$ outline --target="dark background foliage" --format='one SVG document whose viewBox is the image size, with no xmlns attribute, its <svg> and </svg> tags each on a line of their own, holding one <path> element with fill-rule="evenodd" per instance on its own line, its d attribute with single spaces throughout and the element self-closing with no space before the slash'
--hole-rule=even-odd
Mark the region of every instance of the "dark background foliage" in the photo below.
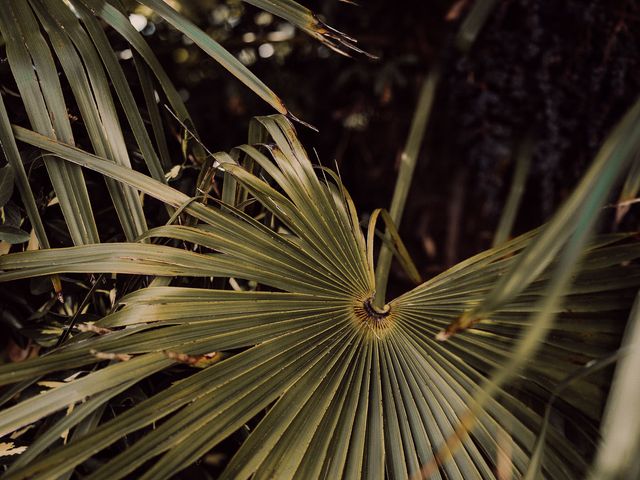
<svg viewBox="0 0 640 480">
<path fill-rule="evenodd" d="M 637 0 L 566 0 L 500 0 L 471 51 L 463 54 L 454 47 L 454 34 L 472 1 L 362 2 L 359 7 L 334 0 L 310 6 L 329 24 L 357 38 L 361 47 L 379 58 L 373 61 L 360 54 L 345 59 L 299 33 L 281 43 L 268 40 L 283 27 L 277 18 L 265 23 L 265 16 L 249 6 L 205 1 L 183 2 L 184 12 L 247 62 L 256 73 L 282 97 L 293 112 L 319 129 L 319 134 L 299 127 L 308 149 L 314 148 L 323 164 L 332 166 L 336 163 L 362 214 L 388 204 L 393 190 L 398 156 L 407 134 L 421 79 L 437 63 L 442 65 L 442 80 L 427 137 L 427 147 L 421 154 L 401 232 L 425 273 L 437 271 L 489 245 L 508 189 L 516 151 L 529 134 L 534 142 L 533 165 L 516 228 L 518 233 L 544 222 L 575 184 L 600 146 L 603 138 L 635 99 L 640 86 L 640 11 Z M 162 23 L 147 37 L 185 96 L 204 142 L 211 149 L 227 149 L 245 140 L 245 128 L 251 116 L 270 111 L 194 46 L 184 45 L 181 36 Z M 264 59 L 260 55 L 260 47 L 268 42 L 275 54 Z"/>
<path fill-rule="evenodd" d="M 378 57 L 376 61 L 355 53 L 352 59 L 336 54 L 285 23 L 239 1 L 191 0 L 172 4 L 240 58 L 279 95 L 296 115 L 317 127 L 319 134 L 299 126 L 305 146 L 317 152 L 318 161 L 333 168 L 336 164 L 362 214 L 389 204 L 397 169 L 397 160 L 407 135 L 421 80 L 436 63 L 442 67 L 442 80 L 405 215 L 401 233 L 425 273 L 438 271 L 489 245 L 507 192 L 517 150 L 528 135 L 535 142 L 533 164 L 515 233 L 540 225 L 573 187 L 600 146 L 601 141 L 640 91 L 640 10 L 638 0 L 500 0 L 471 51 L 464 54 L 454 47 L 454 34 L 472 1 L 363 2 L 358 6 L 335 0 L 308 5 L 328 24 L 356 38 L 363 49 Z M 139 14 L 147 17 L 143 33 L 182 94 L 204 144 L 212 151 L 229 149 L 245 140 L 250 117 L 272 111 L 198 48 L 156 16 L 138 7 Z M 59 245 L 68 244 L 61 216 L 48 212 L 50 228 Z M 176 164 L 181 162 L 181 127 L 165 112 L 173 131 L 171 147 Z M 137 81 L 128 48 L 117 34 L 110 36 L 124 63 L 129 63 L 132 85 Z M 45 200 L 50 190 L 43 168 L 34 168 L 31 173 Z M 16 90 L 5 60 L 0 65 L 0 80 L 5 93 Z M 5 95 L 13 120 L 23 118 L 20 101 Z M 178 182 L 185 189 L 193 188 L 196 166 Z M 95 191 L 105 188 L 100 178 L 87 174 Z M 120 232 L 107 230 L 100 231 L 103 241 L 117 238 Z"/>
</svg>

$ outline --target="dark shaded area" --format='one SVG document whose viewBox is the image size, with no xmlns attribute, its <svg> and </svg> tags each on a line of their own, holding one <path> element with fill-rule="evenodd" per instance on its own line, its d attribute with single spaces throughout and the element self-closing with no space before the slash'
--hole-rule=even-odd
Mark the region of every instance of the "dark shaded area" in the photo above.
<svg viewBox="0 0 640 480">
<path fill-rule="evenodd" d="M 299 126 L 305 146 L 326 166 L 337 165 L 362 215 L 378 207 L 388 206 L 393 189 L 398 157 L 406 139 L 421 79 L 437 62 L 443 66 L 442 81 L 400 232 L 420 267 L 428 275 L 489 246 L 508 190 L 516 150 L 529 134 L 535 143 L 533 165 L 516 228 L 516 234 L 543 223 L 576 184 L 600 146 L 602 140 L 636 98 L 640 85 L 640 11 L 637 0 L 603 1 L 501 0 L 469 53 L 456 50 L 453 38 L 472 1 L 456 1 L 366 3 L 358 7 L 337 1 L 323 2 L 321 13 L 326 22 L 358 39 L 361 47 L 380 58 L 374 62 L 362 56 L 343 58 L 299 32 L 286 42 L 269 42 L 270 34 L 282 26 L 277 18 L 263 26 L 264 17 L 247 5 L 236 20 L 217 22 L 212 1 L 189 2 L 187 13 L 204 28 L 218 33 L 225 45 L 240 56 L 253 51 L 252 70 L 280 95 L 294 113 L 320 129 L 318 134 Z M 245 129 L 252 115 L 271 112 L 264 104 L 195 47 L 182 45 L 181 37 L 161 22 L 149 39 L 177 85 L 182 88 L 204 143 L 211 149 L 227 149 L 246 140 Z M 272 57 L 260 58 L 260 46 L 268 43 L 276 48 Z M 637 213 L 632 212 L 626 228 L 637 228 Z"/>
</svg>

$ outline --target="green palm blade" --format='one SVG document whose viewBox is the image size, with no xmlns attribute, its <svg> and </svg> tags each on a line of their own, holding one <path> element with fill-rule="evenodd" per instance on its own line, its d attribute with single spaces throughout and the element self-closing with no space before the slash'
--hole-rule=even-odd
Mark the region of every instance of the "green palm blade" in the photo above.
<svg viewBox="0 0 640 480">
<path fill-rule="evenodd" d="M 352 202 L 336 176 L 313 167 L 288 121 L 283 116 L 261 117 L 253 128 L 262 128 L 274 145 L 242 146 L 238 151 L 249 155 L 262 170 L 253 174 L 235 163 L 236 155 L 215 154 L 226 174 L 234 177 L 238 191 L 260 203 L 278 219 L 285 232 L 267 227 L 236 207 L 204 205 L 149 177 L 24 129 L 14 128 L 15 138 L 83 166 L 184 210 L 202 223 L 154 228 L 144 238 L 178 240 L 201 247 L 201 253 L 159 244 L 120 243 L 21 253 L 0 257 L 0 281 L 61 272 L 115 272 L 145 275 L 218 276 L 255 280 L 262 286 L 260 291 L 211 290 L 169 286 L 144 288 L 122 298 L 119 309 L 95 323 L 97 333 L 78 333 L 63 348 L 16 366 L 0 366 L 0 383 L 7 384 L 99 363 L 97 352 L 134 355 L 131 360 L 113 363 L 76 380 L 6 408 L 0 418 L 0 432 L 9 433 L 84 400 L 107 403 L 112 389 L 123 388 L 177 362 L 171 351 L 195 356 L 220 351 L 227 357 L 189 376 L 62 446 L 50 435 L 27 461 L 16 462 L 5 478 L 45 478 L 66 474 L 92 457 L 104 461 L 100 453 L 136 432 L 133 443 L 91 472 L 88 478 L 168 478 L 197 460 L 250 421 L 256 424 L 223 473 L 224 478 L 402 478 L 418 476 L 454 433 L 483 381 L 510 358 L 522 332 L 527 330 L 561 259 L 554 259 L 527 287 L 486 319 L 444 343 L 434 340 L 437 333 L 466 311 L 479 304 L 541 233 L 536 230 L 479 254 L 389 302 L 386 309 L 374 308 L 373 244 L 361 232 Z M 527 367 L 484 404 L 469 435 L 451 447 L 451 458 L 432 471 L 432 478 L 495 478 L 497 459 L 509 441 L 511 469 L 515 477 L 526 473 L 544 413 L 530 406 L 526 397 L 542 404 L 570 371 L 616 349 L 634 293 L 640 283 L 640 270 L 632 261 L 640 256 L 640 247 L 624 234 L 595 237 L 584 249 L 581 263 L 562 304 L 552 312 L 558 317 Z M 544 477 L 569 479 L 588 468 L 584 452 L 592 451 L 608 383 L 606 374 L 593 374 L 576 380 L 564 389 L 554 413 L 578 433 L 579 441 L 569 440 L 557 424 L 548 425 L 541 471 Z M 52 433 L 79 423 L 89 412 L 79 409 L 51 425 Z"/>
</svg>

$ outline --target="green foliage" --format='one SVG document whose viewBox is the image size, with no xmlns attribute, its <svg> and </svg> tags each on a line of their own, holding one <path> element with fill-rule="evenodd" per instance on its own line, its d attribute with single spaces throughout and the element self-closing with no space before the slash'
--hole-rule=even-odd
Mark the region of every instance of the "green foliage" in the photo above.
<svg viewBox="0 0 640 480">
<path fill-rule="evenodd" d="M 6 479 L 52 478 L 89 473 L 90 478 L 169 478 L 229 439 L 243 437 L 221 478 L 452 478 L 494 478 L 501 473 L 571 479 L 588 471 L 609 383 L 608 373 L 582 366 L 607 358 L 619 345 L 629 308 L 640 281 L 640 247 L 629 234 L 592 235 L 598 215 L 615 182 L 629 168 L 640 141 L 640 104 L 634 106 L 608 139 L 582 182 L 549 224 L 476 255 L 390 301 L 375 303 L 386 284 L 392 252 L 415 281 L 420 277 L 394 227 L 401 217 L 414 163 L 402 172 L 392 211 L 374 210 L 365 236 L 354 204 L 336 172 L 313 166 L 290 121 L 283 115 L 258 117 L 250 128 L 249 143 L 207 158 L 224 177 L 220 200 L 206 196 L 192 197 L 169 186 L 165 181 L 166 143 L 152 89 L 158 84 L 180 122 L 196 136 L 189 114 L 152 53 L 116 1 L 72 0 L 73 13 L 63 0 L 10 0 L 0 14 L 0 29 L 32 128 L 12 124 L 0 100 L 0 142 L 42 249 L 0 255 L 0 283 L 49 275 L 97 273 L 156 277 L 148 287 L 135 289 L 122 297 L 99 320 L 74 324 L 71 338 L 40 356 L 17 364 L 0 365 L 0 385 L 13 385 L 3 394 L 0 433 L 29 447 L 7 463 Z M 41 151 L 75 246 L 50 249 L 17 145 Z M 281 113 L 288 113 L 278 98 L 229 53 L 162 1 L 140 0 L 190 38 Z M 104 176 L 127 241 L 99 243 L 82 168 Z M 148 132 L 136 101 L 97 17 L 124 37 L 136 51 L 136 66 L 149 112 L 155 144 Z M 349 39 L 327 33 L 311 12 L 290 1 L 255 2 L 341 48 Z M 83 119 L 93 152 L 76 146 L 53 56 L 57 57 Z M 434 73 L 426 82 L 405 153 L 415 163 L 438 79 Z M 135 391 L 186 364 L 199 370 L 178 370 L 168 385 L 139 395 L 128 410 L 106 415 L 115 398 Z M 148 228 L 139 193 L 161 201 L 173 215 L 167 224 Z M 604 450 L 597 457 L 595 472 L 605 471 L 613 477 L 631 467 Z M 130 131 L 151 175 L 133 170 L 124 133 Z M 388 225 L 377 271 L 374 262 L 377 217 Z M 623 398 L 633 364 L 626 359 L 611 406 Z M 621 420 L 612 409 L 607 409 L 607 440 Z M 32 384 L 43 379 L 66 379 L 43 392 Z M 625 343 L 637 344 L 637 311 Z M 640 426 L 632 427 L 625 445 L 636 443 Z M 215 288 L 196 288 L 195 278 L 208 279 Z M 0 195 L 11 188 L 1 181 Z M 36 434 L 21 431 L 34 424 Z"/>
</svg>

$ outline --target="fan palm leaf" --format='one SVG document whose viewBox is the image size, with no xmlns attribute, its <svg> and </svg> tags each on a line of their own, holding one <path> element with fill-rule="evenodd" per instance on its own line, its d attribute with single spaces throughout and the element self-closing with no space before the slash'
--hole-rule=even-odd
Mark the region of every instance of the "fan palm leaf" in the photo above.
<svg viewBox="0 0 640 480">
<path fill-rule="evenodd" d="M 8 0 L 0 13 L 0 29 L 32 130 L 12 125 L 0 97 L 0 142 L 14 173 L 42 250 L 0 256 L 0 282 L 61 273 L 101 273 L 157 276 L 150 286 L 125 295 L 113 311 L 94 323 L 77 325 L 70 340 L 42 356 L 16 365 L 0 365 L 0 385 L 12 385 L 1 396 L 0 435 L 14 434 L 35 423 L 39 431 L 27 449 L 12 462 L 5 478 L 57 478 L 77 471 L 92 478 L 169 478 L 241 430 L 245 438 L 222 474 L 222 478 L 408 478 L 491 478 L 537 472 L 548 478 L 574 478 L 587 470 L 609 382 L 608 371 L 566 377 L 618 348 L 629 305 L 640 282 L 640 271 L 632 261 L 640 255 L 640 247 L 625 234 L 605 235 L 587 241 L 597 210 L 638 145 L 640 104 L 635 106 L 608 140 L 584 181 L 550 225 L 494 247 L 423 283 L 395 229 L 411 181 L 408 169 L 391 213 L 374 210 L 364 235 L 354 204 L 336 173 L 311 164 L 289 121 L 283 116 L 260 117 L 250 131 L 250 145 L 212 155 L 224 177 L 222 200 L 211 207 L 166 185 L 163 172 L 169 159 L 153 87 L 156 81 L 179 122 L 197 136 L 185 107 L 162 67 L 117 0 Z M 50 249 L 15 141 L 41 150 L 75 247 Z M 293 117 L 278 97 L 219 44 L 161 0 L 139 0 L 188 37 L 280 113 Z M 103 174 L 127 242 L 100 245 L 81 168 Z M 359 51 L 353 40 L 323 24 L 312 12 L 292 1 L 245 0 L 287 20 L 339 52 Z M 180 363 L 201 368 L 108 420 L 102 412 L 116 397 Z M 154 145 L 100 19 L 122 36 L 132 47 L 155 138 Z M 191 217 L 190 224 L 147 228 L 138 192 L 154 197 Z M 54 58 L 58 60 L 79 110 L 94 154 L 76 147 Z M 385 304 L 383 300 L 392 251 L 417 287 Z M 121 109 L 151 176 L 133 171 L 117 110 Z M 235 290 L 170 286 L 172 277 L 226 278 Z M 492 7 L 475 5 L 460 34 L 467 46 L 475 37 Z M 406 153 L 414 164 L 430 108 L 418 109 Z M 376 279 L 374 238 L 379 217 L 387 227 Z M 65 378 L 70 371 L 76 375 L 35 396 L 29 386 L 42 378 Z M 426 81 L 420 104 L 431 105 L 438 79 L 436 69 Z M 523 337 L 537 345 L 515 363 L 514 352 L 523 351 Z M 545 402 L 554 399 L 553 422 L 543 415 Z M 598 466 L 602 471 L 609 454 L 602 449 Z M 252 202 L 262 209 L 258 218 L 246 206 Z M 610 425 L 622 418 L 608 412 Z M 558 255 L 565 244 L 570 254 Z"/>
<path fill-rule="evenodd" d="M 167 478 L 197 460 L 240 428 L 250 432 L 225 469 L 222 478 L 404 478 L 417 476 L 439 450 L 451 448 L 451 457 L 430 473 L 433 478 L 495 478 L 498 459 L 508 449 L 512 474 L 524 474 L 543 420 L 539 406 L 570 371 L 617 348 L 640 272 L 630 261 L 640 256 L 640 248 L 623 234 L 596 237 L 584 250 L 581 266 L 568 289 L 565 302 L 553 311 L 558 318 L 535 356 L 511 384 L 486 401 L 473 430 L 453 447 L 449 442 L 482 383 L 507 360 L 545 295 L 559 260 L 553 260 L 516 295 L 483 320 L 444 343 L 435 340 L 436 334 L 465 312 L 476 308 L 540 235 L 537 230 L 477 255 L 380 307 L 376 307 L 373 242 L 375 218 L 364 237 L 354 205 L 337 176 L 312 166 L 290 123 L 282 115 L 257 119 L 269 142 L 214 155 L 228 176 L 279 221 L 274 229 L 232 205 L 206 206 L 162 183 L 51 138 L 15 126 L 16 139 L 103 174 L 187 212 L 200 222 L 192 226 L 160 226 L 139 237 L 153 242 L 89 245 L 0 256 L 0 282 L 62 272 L 112 272 L 160 276 L 229 277 L 257 282 L 262 289 L 241 291 L 164 286 L 144 288 L 123 297 L 117 310 L 82 330 L 61 348 L 17 366 L 0 366 L 0 384 L 11 384 L 112 359 L 112 363 L 5 409 L 0 419 L 0 434 L 7 434 L 77 404 L 73 411 L 59 419 L 11 466 L 6 478 L 47 478 L 62 475 L 91 458 L 102 459 L 89 478 L 122 478 L 134 473 L 143 478 Z M 549 427 L 541 471 L 546 478 L 571 478 L 586 470 L 608 382 L 605 373 L 577 379 L 564 390 L 556 410 L 559 421 Z M 204 362 L 205 367 L 61 446 L 56 444 L 59 432 L 74 427 L 120 392 L 186 358 L 191 363 Z M 135 432 L 137 441 L 106 460 L 99 453 Z M 244 169 L 234 161 L 244 155 L 260 166 L 260 176 Z M 198 246 L 198 251 L 153 243 L 159 238 Z M 570 441 L 560 424 L 577 432 Z"/>
</svg>

